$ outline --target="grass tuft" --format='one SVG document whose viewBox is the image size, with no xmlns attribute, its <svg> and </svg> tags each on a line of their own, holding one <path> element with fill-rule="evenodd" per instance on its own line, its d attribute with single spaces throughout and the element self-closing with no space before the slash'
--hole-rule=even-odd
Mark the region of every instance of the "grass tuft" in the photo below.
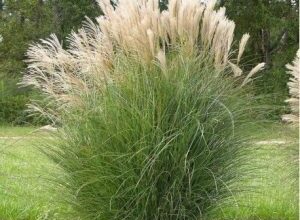
<svg viewBox="0 0 300 220">
<path fill-rule="evenodd" d="M 197 219 L 204 216 L 221 198 L 229 196 L 232 192 L 228 191 L 227 184 L 239 177 L 235 167 L 243 160 L 243 150 L 247 148 L 245 142 L 248 138 L 241 128 L 246 126 L 249 118 L 254 117 L 253 98 L 226 76 L 226 73 L 218 71 L 203 58 L 185 58 L 176 55 L 172 60 L 172 65 L 162 75 L 161 68 L 154 66 L 146 66 L 120 58 L 115 68 L 115 74 L 126 72 L 119 84 L 111 84 L 104 93 L 86 97 L 86 106 L 64 116 L 62 142 L 58 149 L 47 151 L 48 155 L 65 170 L 66 176 L 61 181 L 69 192 L 78 215 L 85 219 Z"/>
</svg>

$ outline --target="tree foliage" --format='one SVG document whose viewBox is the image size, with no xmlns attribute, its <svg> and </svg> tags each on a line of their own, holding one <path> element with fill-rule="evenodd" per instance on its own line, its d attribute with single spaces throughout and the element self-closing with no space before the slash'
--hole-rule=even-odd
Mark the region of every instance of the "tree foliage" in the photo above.
<svg viewBox="0 0 300 220">
<path fill-rule="evenodd" d="M 53 11 L 54 17 L 53 21 L 56 25 L 56 32 L 60 39 L 64 39 L 69 34 L 72 29 L 76 30 L 81 24 L 85 17 L 86 16 L 90 18 L 94 18 L 100 14 L 100 9 L 97 4 L 96 0 L 78 0 L 74 2 L 73 0 L 49 0 Z"/>
<path fill-rule="evenodd" d="M 100 14 L 100 9 L 95 5 L 95 1 L 77 0 L 79 1 L 65 0 L 0 0 L 0 34 L 1 38 L 0 47 L 0 84 L 4 85 L 5 91 L 0 89 L 0 122 L 6 114 L 7 108 L 1 107 L 5 105 L 14 106 L 13 103 L 11 105 L 7 103 L 13 102 L 15 96 L 20 96 L 19 100 L 28 100 L 29 90 L 19 89 L 16 84 L 19 80 L 21 74 L 26 66 L 24 62 L 26 58 L 25 54 L 30 44 L 48 36 L 52 33 L 56 33 L 61 40 L 73 29 L 77 29 L 81 24 L 85 16 L 92 18 Z M 20 101 L 19 112 L 13 117 L 9 117 L 8 122 L 15 122 L 17 118 L 23 117 L 21 121 L 25 121 L 23 110 L 25 109 L 25 101 Z M 12 108 L 10 112 L 14 112 Z"/>
<path fill-rule="evenodd" d="M 18 75 L 22 72 L 24 65 L 25 53 L 30 43 L 39 39 L 47 37 L 51 33 L 56 33 L 62 39 L 73 29 L 77 29 L 80 25 L 85 16 L 92 17 L 98 16 L 100 12 L 93 1 L 80 0 L 75 2 L 70 0 L 50 0 L 46 1 L 42 0 L 24 0 L 20 1 L 10 0 L 6 0 L 5 2 L 1 1 L 1 8 L 0 33 L 3 39 L 0 45 L 0 75 Z"/>
<path fill-rule="evenodd" d="M 288 78 L 285 72 L 286 70 L 285 65 L 291 62 L 298 48 L 299 36 L 299 19 L 298 15 L 299 11 L 299 0 L 285 0 L 281 1 L 275 0 L 222 0 L 218 2 L 220 7 L 224 6 L 226 7 L 228 16 L 236 22 L 236 29 L 237 35 L 242 35 L 242 33 L 249 32 L 251 36 L 247 49 L 245 58 L 252 60 L 253 62 L 244 63 L 245 66 L 250 68 L 255 63 L 260 62 L 264 62 L 267 64 L 265 70 L 256 81 L 257 93 L 266 94 L 270 97 L 269 101 L 271 104 L 282 105 L 285 98 L 288 94 L 287 86 Z M 281 114 L 275 114 L 277 118 Z"/>
</svg>

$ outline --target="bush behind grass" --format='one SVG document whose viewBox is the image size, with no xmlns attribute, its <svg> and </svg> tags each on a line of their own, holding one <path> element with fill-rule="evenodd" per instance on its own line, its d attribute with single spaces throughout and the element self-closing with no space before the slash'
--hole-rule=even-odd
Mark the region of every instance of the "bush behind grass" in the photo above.
<svg viewBox="0 0 300 220">
<path fill-rule="evenodd" d="M 232 192 L 228 191 L 227 184 L 239 178 L 238 164 L 244 159 L 243 150 L 247 147 L 244 141 L 248 138 L 243 131 L 250 118 L 253 123 L 255 115 L 255 99 L 223 72 L 218 72 L 206 57 L 193 58 L 183 57 L 179 55 L 173 57 L 170 67 L 164 71 L 154 65 L 144 66 L 127 58 L 121 58 L 116 61 L 114 74 L 124 73 L 119 83 L 108 85 L 103 93 L 96 92 L 92 95 L 85 97 L 85 107 L 76 109 L 64 116 L 62 137 L 63 141 L 57 150 L 51 149 L 46 153 L 66 172 L 66 178 L 58 180 L 70 193 L 70 203 L 74 206 L 78 216 L 87 219 L 198 219 L 204 216 L 221 198 L 229 196 Z"/>
<path fill-rule="evenodd" d="M 28 93 L 28 92 L 16 89 L 16 84 L 17 80 L 1 80 L 0 78 L 0 123 L 2 124 L 6 123 L 19 124 L 24 124 L 26 116 L 25 112 L 26 108 L 26 105 L 30 100 Z"/>
<path fill-rule="evenodd" d="M 0 124 L 5 124 L 17 126 L 20 125 L 40 125 L 49 124 L 49 120 L 42 116 L 34 114 L 34 115 L 28 112 L 28 104 L 33 100 L 39 100 L 39 102 L 44 102 L 45 97 L 42 96 L 32 89 L 24 88 L 18 88 L 17 82 L 18 84 L 19 79 L 9 79 L 5 77 L 4 80 L 0 79 Z"/>
</svg>

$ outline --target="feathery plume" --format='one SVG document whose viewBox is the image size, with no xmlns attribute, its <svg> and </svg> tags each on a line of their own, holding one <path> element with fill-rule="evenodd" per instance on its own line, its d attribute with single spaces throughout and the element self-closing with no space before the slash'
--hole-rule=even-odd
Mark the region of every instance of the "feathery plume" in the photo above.
<svg viewBox="0 0 300 220">
<path fill-rule="evenodd" d="M 251 81 L 251 77 L 258 72 L 264 69 L 265 65 L 265 63 L 261 63 L 257 65 L 256 65 L 249 73 L 244 80 L 242 84 L 242 86 L 243 86 L 250 82 Z"/>
<path fill-rule="evenodd" d="M 249 33 L 247 33 L 243 35 L 240 42 L 239 46 L 239 50 L 237 59 L 237 63 L 238 65 L 243 54 L 247 43 L 250 37 Z"/>
<path fill-rule="evenodd" d="M 292 64 L 287 64 L 286 66 L 288 70 L 287 72 L 290 76 L 290 80 L 288 83 L 290 98 L 284 101 L 288 103 L 291 109 L 291 114 L 287 114 L 282 116 L 283 121 L 289 122 L 298 125 L 299 121 L 299 88 L 300 68 L 300 60 L 299 62 L 300 56 L 300 50 L 298 50 L 295 58 Z"/>
<path fill-rule="evenodd" d="M 238 77 L 242 75 L 243 72 L 241 68 L 240 68 L 235 64 L 234 64 L 231 62 L 229 62 L 229 64 L 234 74 L 234 77 Z"/>
<path fill-rule="evenodd" d="M 157 53 L 156 57 L 163 72 L 165 73 L 167 65 L 166 59 L 166 55 L 164 51 L 162 50 L 161 50 Z"/>
</svg>

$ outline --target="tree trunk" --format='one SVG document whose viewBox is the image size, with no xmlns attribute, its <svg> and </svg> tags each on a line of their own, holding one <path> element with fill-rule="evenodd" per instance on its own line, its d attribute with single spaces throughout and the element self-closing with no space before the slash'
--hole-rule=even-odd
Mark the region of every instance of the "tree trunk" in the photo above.
<svg viewBox="0 0 300 220">
<path fill-rule="evenodd" d="M 3 11 L 4 5 L 4 0 L 0 0 L 0 11 Z"/>
<path fill-rule="evenodd" d="M 270 31 L 267 29 L 261 29 L 261 40 L 262 38 L 261 44 L 261 48 L 263 56 L 263 62 L 267 63 L 266 64 L 266 68 L 271 68 L 272 64 L 271 56 L 271 52 L 270 35 Z"/>
<path fill-rule="evenodd" d="M 43 16 L 43 11 L 44 1 L 42 0 L 38 0 L 37 5 L 37 10 L 36 25 L 38 29 L 42 24 Z"/>
<path fill-rule="evenodd" d="M 62 16 L 63 18 L 62 13 L 63 13 L 62 10 L 61 5 L 60 7 L 59 1 L 55 0 L 51 1 L 52 8 L 54 16 L 54 25 L 56 26 L 54 26 L 56 30 L 55 31 L 59 39 L 62 38 Z"/>
</svg>

